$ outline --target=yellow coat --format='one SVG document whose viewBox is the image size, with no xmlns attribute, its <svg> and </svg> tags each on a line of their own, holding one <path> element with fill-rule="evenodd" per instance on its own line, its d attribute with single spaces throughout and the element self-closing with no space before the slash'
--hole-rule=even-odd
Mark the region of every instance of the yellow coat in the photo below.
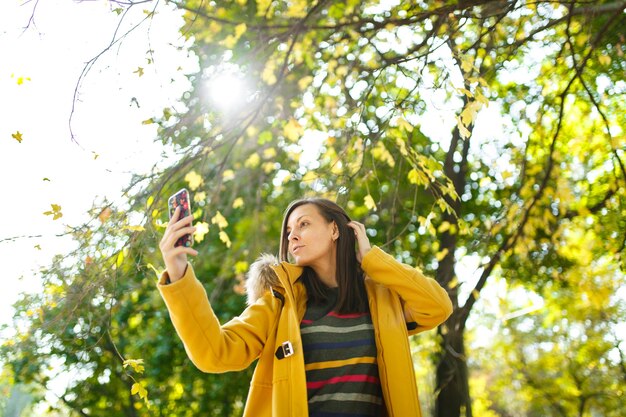
<svg viewBox="0 0 626 417">
<path fill-rule="evenodd" d="M 306 309 L 306 291 L 303 283 L 298 280 L 302 271 L 301 267 L 284 262 L 270 265 L 278 277 L 278 282 L 267 281 L 259 283 L 256 287 L 264 289 L 239 316 L 221 325 L 210 306 L 204 287 L 197 279 L 191 265 L 180 280 L 165 286 L 166 272 L 162 276 L 158 286 L 168 308 L 173 323 L 191 360 L 201 371 L 217 373 L 244 369 L 258 358 L 245 407 L 244 417 L 308 417 L 307 394 L 300 328 L 300 323 Z M 375 329 L 379 372 L 388 417 L 417 417 L 421 416 L 414 370 L 408 338 L 412 334 L 433 328 L 445 321 L 452 311 L 452 304 L 446 292 L 435 280 L 426 277 L 417 269 L 400 263 L 377 247 L 373 247 L 362 261 L 372 320 Z M 286 341 L 293 347 L 293 355 L 278 359 L 276 353 Z M 249 279 L 264 280 L 264 274 Z"/>
</svg>

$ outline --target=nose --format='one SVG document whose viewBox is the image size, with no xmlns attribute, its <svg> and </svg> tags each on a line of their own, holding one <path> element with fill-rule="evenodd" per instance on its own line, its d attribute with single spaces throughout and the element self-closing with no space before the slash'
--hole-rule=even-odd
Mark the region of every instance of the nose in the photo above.
<svg viewBox="0 0 626 417">
<path fill-rule="evenodd" d="M 288 237 L 287 237 L 289 242 L 294 241 L 300 240 L 299 239 L 298 233 L 297 235 L 294 230 L 293 230 L 289 232 Z"/>
</svg>

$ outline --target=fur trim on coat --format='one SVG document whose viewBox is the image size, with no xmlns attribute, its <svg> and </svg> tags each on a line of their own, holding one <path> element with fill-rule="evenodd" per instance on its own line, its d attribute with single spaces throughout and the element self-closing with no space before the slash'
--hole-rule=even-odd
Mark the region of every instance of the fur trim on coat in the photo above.
<svg viewBox="0 0 626 417">
<path fill-rule="evenodd" d="M 250 305 L 254 304 L 258 299 L 262 297 L 264 293 L 274 287 L 282 287 L 278 278 L 278 277 L 272 267 L 279 264 L 278 259 L 273 255 L 265 253 L 259 256 L 256 261 L 252 263 L 247 274 L 246 281 L 247 304 Z"/>
</svg>

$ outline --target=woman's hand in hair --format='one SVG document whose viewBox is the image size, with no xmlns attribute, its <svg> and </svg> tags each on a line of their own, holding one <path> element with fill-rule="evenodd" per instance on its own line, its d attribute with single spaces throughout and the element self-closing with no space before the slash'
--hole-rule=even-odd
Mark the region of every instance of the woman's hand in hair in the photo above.
<svg viewBox="0 0 626 417">
<path fill-rule="evenodd" d="M 356 241 L 358 246 L 357 257 L 358 262 L 362 262 L 363 257 L 370 251 L 371 247 L 368 236 L 367 237 L 365 226 L 361 223 L 354 221 L 350 221 L 352 222 L 347 223 L 347 226 L 353 229 L 355 234 Z"/>
<path fill-rule="evenodd" d="M 192 233 L 197 229 L 191 225 L 193 218 L 193 214 L 177 221 L 180 211 L 180 207 L 177 207 L 172 217 L 159 244 L 159 247 L 171 282 L 177 281 L 184 275 L 187 265 L 187 254 L 194 256 L 199 253 L 192 248 L 184 246 L 174 246 L 177 240 L 186 234 Z"/>
</svg>

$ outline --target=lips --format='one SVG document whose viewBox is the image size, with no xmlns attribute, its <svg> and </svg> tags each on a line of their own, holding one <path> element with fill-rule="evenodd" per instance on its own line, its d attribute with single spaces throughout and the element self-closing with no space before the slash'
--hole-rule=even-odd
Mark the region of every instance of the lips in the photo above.
<svg viewBox="0 0 626 417">
<path fill-rule="evenodd" d="M 292 248 L 292 253 L 294 253 L 294 254 L 305 245 L 297 245 Z"/>
</svg>

